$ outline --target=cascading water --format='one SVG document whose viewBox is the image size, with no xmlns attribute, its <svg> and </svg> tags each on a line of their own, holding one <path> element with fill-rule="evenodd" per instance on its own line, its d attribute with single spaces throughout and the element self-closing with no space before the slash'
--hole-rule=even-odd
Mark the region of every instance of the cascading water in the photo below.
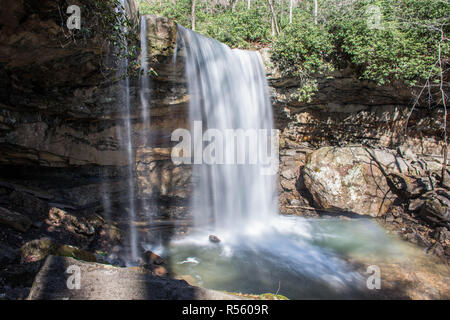
<svg viewBox="0 0 450 320">
<path fill-rule="evenodd" d="M 203 164 L 194 166 L 193 175 L 198 182 L 193 193 L 193 209 L 196 225 L 210 224 L 215 232 L 225 236 L 231 232 L 243 232 L 248 227 L 255 231 L 257 225 L 266 221 L 277 214 L 276 170 L 271 175 L 263 174 L 265 166 L 260 155 L 272 151 L 267 145 L 273 128 L 273 117 L 263 63 L 258 52 L 231 49 L 227 46 L 213 39 L 205 37 L 178 25 L 177 48 L 184 47 L 186 52 L 186 73 L 189 92 L 191 97 L 190 104 L 191 135 L 194 142 L 194 164 L 198 164 L 200 159 Z M 216 163 L 208 164 L 198 157 L 198 151 L 205 147 L 197 131 L 191 129 L 202 125 L 197 121 L 201 121 L 206 134 L 215 132 L 225 138 L 217 145 L 218 136 L 211 138 L 216 144 Z M 234 135 L 247 138 L 234 140 Z M 256 156 L 256 161 L 250 162 L 252 156 Z M 239 157 L 245 161 L 236 164 Z M 217 155 L 223 151 L 223 158 Z"/>
<path fill-rule="evenodd" d="M 121 81 L 121 88 L 119 102 L 124 104 L 124 109 L 122 113 L 124 127 L 118 126 L 119 130 L 118 134 L 125 150 L 128 166 L 128 176 L 127 180 L 128 186 L 127 190 L 128 206 L 129 234 L 129 242 L 130 250 L 128 260 L 134 263 L 138 258 L 138 237 L 135 225 L 136 216 L 135 209 L 135 196 L 134 192 L 135 188 L 134 181 L 134 163 L 133 148 L 131 124 L 130 85 L 129 78 L 127 74 L 128 70 L 128 59 L 124 58 L 119 64 L 119 71 L 120 75 L 126 75 L 124 80 Z M 120 0 L 121 6 L 119 9 L 125 16 L 127 5 L 128 5 L 126 0 Z M 124 39 L 125 46 L 125 50 L 128 51 L 127 39 Z M 124 35 L 128 31 L 124 28 Z"/>
<path fill-rule="evenodd" d="M 142 112 L 141 110 L 142 131 L 146 133 L 150 132 L 150 115 L 149 100 L 151 96 L 151 92 L 148 61 L 147 34 L 147 17 L 142 15 L 140 22 L 140 44 L 141 48 L 140 59 L 140 69 L 141 73 L 140 78 L 140 88 L 139 93 Z M 143 198 L 141 206 L 149 219 L 151 218 L 149 203 L 146 198 Z M 141 144 L 147 145 L 151 145 L 151 134 L 144 134 L 145 140 Z"/>
<path fill-rule="evenodd" d="M 226 130 L 246 132 L 258 130 L 271 130 L 273 126 L 273 117 L 263 65 L 259 53 L 232 49 L 219 42 L 178 26 L 176 53 L 173 61 L 184 57 L 190 101 L 190 120 L 193 154 L 182 155 L 186 158 L 193 158 L 193 181 L 192 210 L 195 222 L 193 232 L 182 238 L 173 239 L 164 250 L 158 252 L 170 259 L 172 270 L 179 275 L 189 275 L 199 285 L 213 289 L 251 293 L 278 292 L 292 298 L 341 298 L 368 297 L 365 278 L 343 257 L 367 255 L 375 256 L 381 260 L 387 256 L 391 259 L 402 257 L 403 248 L 386 237 L 383 230 L 371 221 L 340 221 L 336 219 L 304 219 L 297 217 L 281 217 L 278 213 L 276 170 L 272 176 L 265 171 L 267 163 L 259 160 L 255 163 L 249 161 L 252 156 L 270 153 L 273 162 L 273 136 L 262 140 L 260 135 L 256 142 L 244 146 L 244 163 L 237 164 L 229 161 L 238 151 L 227 137 L 222 141 L 220 137 L 227 136 Z M 220 238 L 220 243 L 211 243 L 207 237 L 212 233 Z M 214 161 L 206 160 L 204 155 L 213 154 Z M 208 147 L 214 143 L 213 153 Z"/>
<path fill-rule="evenodd" d="M 149 112 L 149 102 L 148 104 L 150 93 L 150 81 L 148 73 L 148 63 L 147 58 L 148 54 L 147 43 L 147 21 L 145 16 L 142 16 L 140 23 L 140 39 L 141 51 L 140 62 L 141 66 L 140 93 L 140 97 L 142 112 L 142 119 L 144 126 L 144 130 L 148 129 L 150 117 Z"/>
<path fill-rule="evenodd" d="M 184 49 L 186 75 L 190 98 L 190 120 L 194 151 L 192 210 L 195 222 L 193 233 L 167 241 L 143 244 L 147 248 L 167 258 L 171 272 L 180 276 L 187 275 L 199 285 L 214 289 L 256 294 L 267 292 L 284 294 L 290 298 L 354 298 L 371 297 L 366 286 L 366 279 L 346 258 L 369 262 L 373 265 L 387 260 L 399 261 L 405 258 L 406 247 L 386 236 L 384 230 L 369 220 L 343 221 L 335 219 L 304 219 L 297 217 L 282 217 L 278 215 L 277 186 L 273 160 L 278 157 L 272 136 L 273 118 L 263 64 L 257 52 L 234 50 L 219 42 L 178 26 L 176 52 Z M 127 263 L 134 264 L 139 261 L 138 238 L 136 226 L 133 143 L 131 128 L 130 84 L 127 76 L 122 82 L 118 98 L 124 109 L 117 133 L 128 162 L 127 194 L 129 231 L 129 248 Z M 149 130 L 149 107 L 150 79 L 148 75 L 146 31 L 147 22 L 144 16 L 141 21 L 141 62 L 142 74 L 139 91 L 142 111 L 143 131 Z M 125 58 L 120 64 L 119 73 L 125 75 L 129 63 Z M 111 198 L 104 195 L 106 217 L 111 210 Z M 207 238 L 212 233 L 220 237 L 220 243 L 212 243 Z M 229 140 L 228 131 L 233 136 L 247 137 L 247 141 Z M 127 1 L 121 0 L 124 9 Z"/>
<path fill-rule="evenodd" d="M 128 70 L 129 62 L 127 58 L 122 58 L 118 63 L 118 77 L 122 79 L 119 83 L 120 90 L 117 93 L 118 102 L 121 108 L 121 118 L 118 122 L 117 129 L 117 134 L 120 145 L 124 150 L 127 163 L 127 177 L 126 200 L 124 205 L 127 216 L 124 222 L 128 225 L 128 244 L 124 244 L 124 250 L 121 254 L 127 265 L 134 265 L 139 263 L 139 238 L 136 226 L 136 205 L 135 192 L 136 188 L 135 181 L 135 175 L 134 142 L 132 128 L 130 90 L 130 81 L 127 74 Z M 141 59 L 140 57 L 141 69 L 139 95 L 141 106 L 141 116 L 139 120 L 142 122 L 142 131 L 148 134 L 150 127 L 150 114 L 149 110 L 150 86 L 150 80 L 148 72 L 147 51 L 147 22 L 145 16 L 142 16 L 140 23 Z M 111 223 L 112 200 L 108 183 L 104 183 L 101 190 L 104 209 L 106 220 L 110 226 Z M 124 15 L 127 15 L 128 4 L 127 0 L 121 0 L 117 11 Z M 141 201 L 141 207 L 144 211 L 148 211 L 148 204 L 144 197 Z M 126 51 L 128 51 L 128 43 L 124 36 L 123 43 Z M 151 143 L 149 137 L 146 137 L 146 141 L 140 141 L 147 145 Z M 126 27 L 122 27 L 123 35 L 127 32 Z"/>
</svg>

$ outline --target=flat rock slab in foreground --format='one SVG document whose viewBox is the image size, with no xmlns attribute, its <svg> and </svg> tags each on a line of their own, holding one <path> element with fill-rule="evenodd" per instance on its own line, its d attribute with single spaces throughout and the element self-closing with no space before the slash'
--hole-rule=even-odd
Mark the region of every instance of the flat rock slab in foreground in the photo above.
<svg viewBox="0 0 450 320">
<path fill-rule="evenodd" d="M 128 268 L 121 268 L 95 263 L 88 263 L 65 257 L 49 256 L 36 277 L 29 296 L 28 300 L 56 300 L 60 299 L 93 300 L 142 300 L 146 299 L 153 300 L 191 300 L 195 299 L 206 300 L 233 300 L 238 298 L 221 292 L 191 286 L 183 280 L 177 280 L 169 278 L 155 276 L 145 269 L 132 267 Z M 71 265 L 73 269 L 80 269 L 80 289 L 68 289 L 67 280 L 75 275 L 65 272 Z"/>
</svg>

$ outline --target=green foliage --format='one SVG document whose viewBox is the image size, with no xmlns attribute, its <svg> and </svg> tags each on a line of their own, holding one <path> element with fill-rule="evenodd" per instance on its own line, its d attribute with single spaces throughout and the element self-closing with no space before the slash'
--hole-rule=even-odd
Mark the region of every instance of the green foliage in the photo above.
<svg viewBox="0 0 450 320">
<path fill-rule="evenodd" d="M 211 7 L 208 1 L 197 0 L 196 9 L 196 31 L 206 36 L 214 38 L 232 47 L 245 48 L 251 48 L 260 46 L 268 43 L 270 39 L 270 28 L 267 28 L 270 17 L 265 0 L 252 0 L 253 5 L 249 11 L 245 2 L 236 3 L 235 11 L 222 7 Z M 175 20 L 180 24 L 191 29 L 191 0 L 184 0 L 155 2 L 151 2 L 144 0 L 140 0 L 140 7 L 141 14 L 154 14 L 167 17 Z"/>
<path fill-rule="evenodd" d="M 303 101 L 310 102 L 312 96 L 318 90 L 317 81 L 311 78 L 312 75 L 327 72 L 333 70 L 333 66 L 330 62 L 330 55 L 333 51 L 332 41 L 332 37 L 327 31 L 325 26 L 318 26 L 314 25 L 311 19 L 308 19 L 304 16 L 300 16 L 291 24 L 286 26 L 282 33 L 274 42 L 272 48 L 272 59 L 280 71 L 286 76 L 300 77 L 301 83 L 297 97 L 299 101 Z"/>
<path fill-rule="evenodd" d="M 351 65 L 361 78 L 375 81 L 380 85 L 397 80 L 413 85 L 426 79 L 438 59 L 438 45 L 441 35 L 439 28 L 445 23 L 444 32 L 448 33 L 450 5 L 446 2 L 433 0 L 355 0 L 346 6 L 337 6 L 338 0 L 323 0 L 324 9 L 319 17 L 319 24 L 314 25 L 312 16 L 306 7 L 300 7 L 295 13 L 293 24 L 286 26 L 281 34 L 273 43 L 273 61 L 283 73 L 301 78 L 302 84 L 298 98 L 302 101 L 308 101 L 317 88 L 312 75 Z M 449 57 L 449 45 L 447 40 L 442 47 L 442 57 Z M 436 68 L 430 75 L 436 77 L 438 73 Z"/>
<path fill-rule="evenodd" d="M 289 25 L 284 29 L 282 34 L 274 41 L 272 48 L 272 57 L 277 63 L 280 68 L 284 73 L 302 77 L 308 74 L 325 71 L 331 67 L 328 62 L 330 53 L 333 51 L 332 42 L 332 38 L 324 26 L 315 26 L 310 19 L 296 19 L 293 24 Z"/>
<path fill-rule="evenodd" d="M 100 33 L 99 38 L 103 39 L 102 49 L 107 48 L 112 45 L 115 49 L 113 53 L 118 63 L 126 59 L 129 61 L 128 68 L 124 74 L 119 77 L 125 77 L 139 72 L 139 67 L 137 59 L 139 52 L 139 44 L 137 25 L 124 13 L 125 11 L 119 0 L 95 0 L 93 1 L 86 1 L 87 10 L 84 11 L 84 16 L 81 30 L 73 30 L 74 37 L 81 36 L 85 38 L 93 36 L 91 31 L 96 29 Z M 109 71 L 114 71 L 115 69 L 108 68 Z M 105 49 L 105 54 L 109 51 Z"/>
<path fill-rule="evenodd" d="M 239 1 L 233 12 L 230 6 L 214 4 L 218 2 L 203 0 L 197 0 L 196 15 L 196 31 L 225 43 L 232 47 L 247 48 L 272 47 L 272 63 L 285 74 L 300 78 L 301 86 L 298 96 L 299 100 L 308 101 L 317 89 L 317 85 L 312 76 L 348 66 L 353 68 L 360 78 L 376 81 L 380 85 L 396 80 L 402 81 L 413 85 L 423 82 L 431 72 L 431 82 L 438 76 L 437 68 L 433 69 L 438 58 L 438 46 L 441 37 L 440 28 L 443 28 L 445 38 L 448 38 L 450 3 L 445 0 L 319 0 L 318 24 L 313 23 L 313 1 L 301 1 L 297 3 L 293 13 L 293 22 L 289 25 L 289 0 L 275 1 L 275 9 L 281 32 L 278 36 L 272 37 L 271 22 L 271 14 L 266 0 L 252 0 L 250 11 L 247 7 L 246 1 Z M 141 13 L 162 15 L 175 19 L 184 26 L 190 27 L 191 0 L 163 1 L 141 0 Z M 441 43 L 443 57 L 449 57 L 449 44 L 447 39 Z"/>
<path fill-rule="evenodd" d="M 263 6 L 255 6 L 249 10 L 242 8 L 245 3 L 238 3 L 234 12 L 228 10 L 215 14 L 213 19 L 204 19 L 203 23 L 199 24 L 197 31 L 202 34 L 216 39 L 232 47 L 245 48 L 251 48 L 260 46 L 268 43 L 270 38 L 270 31 L 267 27 L 268 12 Z"/>
<path fill-rule="evenodd" d="M 140 13 L 143 15 L 147 14 L 151 14 L 163 16 L 175 20 L 180 24 L 188 28 L 191 28 L 191 22 L 190 18 L 191 12 L 191 0 L 164 1 L 152 2 L 144 0 L 140 0 L 139 5 Z M 197 11 L 201 12 L 203 8 L 201 7 L 197 7 Z"/>
<path fill-rule="evenodd" d="M 329 32 L 333 34 L 335 46 L 348 57 L 350 62 L 361 69 L 361 78 L 373 80 L 380 84 L 396 80 L 401 80 L 413 85 L 418 80 L 425 79 L 438 57 L 437 52 L 440 33 L 428 26 L 436 26 L 437 19 L 445 18 L 450 10 L 449 6 L 434 0 L 406 0 L 394 2 L 389 0 L 374 1 L 360 0 L 355 3 L 354 9 L 328 24 Z M 369 5 L 379 5 L 381 15 L 379 26 L 375 28 L 371 27 Z"/>
</svg>

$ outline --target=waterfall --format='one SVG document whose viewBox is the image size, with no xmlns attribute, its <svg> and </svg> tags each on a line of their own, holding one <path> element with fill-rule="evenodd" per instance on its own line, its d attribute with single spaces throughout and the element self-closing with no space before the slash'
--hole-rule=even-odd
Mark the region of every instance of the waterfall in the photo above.
<svg viewBox="0 0 450 320">
<path fill-rule="evenodd" d="M 269 138 L 254 132 L 273 130 L 273 116 L 263 62 L 258 52 L 232 49 L 219 42 L 178 26 L 174 62 L 183 57 L 189 94 L 189 130 L 180 129 L 172 136 L 172 140 L 180 142 L 172 149 L 172 158 L 181 163 L 192 164 L 192 212 L 194 219 L 195 231 L 185 236 L 173 239 L 167 247 L 171 270 L 176 274 L 189 275 L 200 286 L 212 289 L 248 293 L 276 292 L 294 299 L 346 299 L 367 296 L 367 278 L 343 257 L 355 258 L 362 251 L 372 251 L 371 258 L 381 252 L 391 251 L 393 257 L 400 252 L 381 242 L 390 241 L 376 224 L 368 220 L 342 221 L 331 219 L 306 219 L 302 217 L 278 215 L 277 178 L 278 170 L 266 171 L 268 164 L 264 161 L 251 161 L 255 155 L 261 156 L 267 153 L 270 140 L 272 161 L 276 160 L 274 169 L 278 169 L 278 151 L 273 149 L 273 135 Z M 233 143 L 226 132 L 238 137 Z M 240 140 L 244 152 L 238 152 Z M 232 161 L 241 156 L 241 161 Z"/>
<path fill-rule="evenodd" d="M 145 139 L 142 143 L 149 146 L 151 145 L 150 122 L 150 115 L 149 100 L 151 96 L 150 79 L 149 72 L 148 59 L 147 36 L 147 16 L 141 16 L 140 25 L 140 45 L 141 49 L 140 58 L 140 85 L 139 94 L 141 106 L 142 112 L 141 110 L 142 130 L 144 133 L 144 139 Z M 144 196 L 141 207 L 146 214 L 151 221 L 151 211 L 149 206 L 149 202 Z"/>
<path fill-rule="evenodd" d="M 120 76 L 126 75 L 124 80 L 121 80 L 121 87 L 119 100 L 123 105 L 124 109 L 122 113 L 124 129 L 121 125 L 118 134 L 125 150 L 128 166 L 127 164 L 128 175 L 127 180 L 128 186 L 127 191 L 129 230 L 129 235 L 130 255 L 128 259 L 134 262 L 138 260 L 138 243 L 137 232 L 135 224 L 136 217 L 135 206 L 135 196 L 134 173 L 134 162 L 133 147 L 131 123 L 130 84 L 128 73 L 128 59 L 124 58 L 119 64 L 119 70 Z M 126 14 L 127 0 L 120 0 L 121 6 L 119 9 L 125 16 Z M 124 37 L 126 51 L 128 51 L 128 44 L 126 38 Z M 125 35 L 127 31 L 124 26 L 123 32 Z"/>
<path fill-rule="evenodd" d="M 255 141 L 251 133 L 271 132 L 273 128 L 273 115 L 264 68 L 260 54 L 256 51 L 246 51 L 233 49 L 213 39 L 205 37 L 178 25 L 177 48 L 185 50 L 186 75 L 190 97 L 190 120 L 194 152 L 207 146 L 198 135 L 198 129 L 217 135 L 235 134 L 240 128 L 242 133 L 249 133 L 245 141 L 245 162 L 238 164 L 231 162 L 208 164 L 197 159 L 194 154 L 193 178 L 196 182 L 192 197 L 192 207 L 195 225 L 204 227 L 205 223 L 219 234 L 248 231 L 253 232 L 260 226 L 267 224 L 271 218 L 277 215 L 278 207 L 276 181 L 276 174 L 268 175 L 262 174 L 264 166 L 259 160 L 256 164 L 250 161 L 250 157 L 267 152 L 267 139 L 259 135 Z M 224 139 L 223 144 L 223 159 L 230 160 L 238 152 L 239 140 Z M 202 121 L 200 126 L 198 121 Z"/>
</svg>

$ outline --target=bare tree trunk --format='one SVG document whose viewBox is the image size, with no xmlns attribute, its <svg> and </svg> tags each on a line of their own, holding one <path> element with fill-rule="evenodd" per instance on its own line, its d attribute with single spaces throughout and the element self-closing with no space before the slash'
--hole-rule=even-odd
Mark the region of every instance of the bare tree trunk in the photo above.
<svg viewBox="0 0 450 320">
<path fill-rule="evenodd" d="M 195 12 L 196 0 L 191 0 L 191 28 L 194 32 L 195 30 L 195 24 L 196 16 Z"/>
<path fill-rule="evenodd" d="M 247 5 L 249 11 L 251 7 L 251 0 L 247 0 Z"/>
<path fill-rule="evenodd" d="M 275 30 L 277 35 L 281 34 L 280 33 L 280 32 L 277 21 L 275 11 L 274 12 L 273 0 L 268 0 L 269 7 L 271 11 L 272 17 L 272 32 L 273 36 L 275 34 L 274 30 Z"/>
<path fill-rule="evenodd" d="M 276 32 L 275 34 L 275 29 L 273 17 L 271 19 L 271 35 L 274 36 L 275 36 Z"/>
<path fill-rule="evenodd" d="M 447 117 L 448 113 L 447 106 L 447 96 L 444 89 L 444 74 L 446 70 L 443 69 L 442 45 L 445 40 L 449 40 L 444 37 L 444 25 L 442 25 L 439 30 L 441 38 L 438 44 L 438 58 L 434 65 L 431 68 L 426 81 L 424 85 L 417 96 L 410 112 L 409 113 L 405 123 L 405 136 L 407 133 L 407 129 L 410 117 L 416 106 L 419 102 L 419 100 L 426 88 L 428 88 L 428 94 L 431 95 L 430 91 L 432 80 L 432 76 L 437 65 L 439 72 L 439 88 L 441 96 L 444 114 L 443 119 L 443 129 L 444 141 L 442 151 L 443 155 L 443 159 L 441 171 L 441 184 L 445 186 L 448 182 L 449 177 L 447 173 L 448 149 L 447 124 Z M 436 27 L 432 29 L 437 30 Z"/>
<path fill-rule="evenodd" d="M 292 24 L 292 20 L 293 10 L 294 0 L 290 0 L 289 15 L 289 24 Z"/>
<path fill-rule="evenodd" d="M 314 24 L 317 24 L 318 8 L 318 0 L 314 0 Z"/>
</svg>

